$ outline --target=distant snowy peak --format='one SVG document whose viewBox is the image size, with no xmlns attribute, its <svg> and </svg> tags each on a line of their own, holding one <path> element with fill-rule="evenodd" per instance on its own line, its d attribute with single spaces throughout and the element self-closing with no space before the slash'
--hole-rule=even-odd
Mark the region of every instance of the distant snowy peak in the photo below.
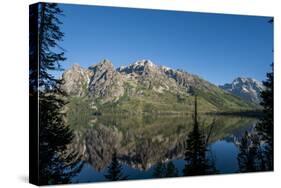
<svg viewBox="0 0 281 188">
<path fill-rule="evenodd" d="M 129 66 L 122 66 L 118 68 L 117 67 L 117 71 L 123 73 L 121 72 L 128 74 L 133 73 L 140 74 L 144 74 L 148 72 L 155 71 L 153 72 L 160 70 L 160 68 L 159 66 L 155 64 L 150 60 L 142 59 L 144 60 L 139 60 L 133 63 L 128 65 Z"/>
<path fill-rule="evenodd" d="M 156 67 L 156 65 L 150 60 L 144 60 L 146 59 L 137 61 L 134 63 L 128 66 L 145 66 Z"/>
<path fill-rule="evenodd" d="M 234 79 L 232 83 L 233 86 L 237 86 L 240 87 L 245 85 L 251 87 L 251 86 L 256 87 L 262 90 L 264 86 L 263 86 L 262 82 L 261 82 L 257 80 L 252 78 L 239 77 L 235 79 Z"/>
<path fill-rule="evenodd" d="M 233 83 L 229 83 L 222 85 L 224 86 L 218 86 L 228 92 L 232 93 L 232 94 L 237 96 L 247 101 L 256 103 L 260 103 L 261 100 L 260 95 L 261 92 L 264 88 L 262 82 L 252 78 L 238 77 L 231 82 Z"/>
<path fill-rule="evenodd" d="M 129 66 L 119 66 L 121 67 L 117 68 L 117 71 L 121 72 L 127 70 L 131 70 L 142 69 L 146 67 L 147 68 L 157 69 L 159 70 L 166 71 L 173 70 L 172 68 L 165 66 L 161 65 L 159 66 L 150 60 L 148 59 L 142 59 L 144 60 L 139 60 L 133 63 L 128 65 Z"/>
</svg>

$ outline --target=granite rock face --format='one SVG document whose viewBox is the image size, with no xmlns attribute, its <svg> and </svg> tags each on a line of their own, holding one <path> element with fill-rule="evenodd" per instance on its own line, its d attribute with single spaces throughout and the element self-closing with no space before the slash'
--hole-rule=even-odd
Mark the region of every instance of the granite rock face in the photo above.
<svg viewBox="0 0 281 188">
<path fill-rule="evenodd" d="M 123 78 L 120 73 L 115 70 L 113 65 L 110 61 L 106 60 L 103 60 L 103 61 L 95 65 L 89 67 L 89 69 L 92 73 L 93 74 L 90 80 L 88 87 L 89 94 L 91 97 L 98 98 L 102 98 L 104 102 L 116 100 L 118 100 L 120 96 L 124 95 Z"/>
<path fill-rule="evenodd" d="M 252 78 L 248 78 L 238 77 L 231 82 L 233 83 L 228 83 L 221 86 L 219 87 L 221 88 L 228 92 L 241 98 L 244 100 L 258 104 L 261 102 L 260 94 L 264 89 L 264 88 L 263 84 L 259 81 Z"/>
<path fill-rule="evenodd" d="M 83 68 L 78 65 L 73 65 L 70 69 L 65 71 L 62 76 L 63 80 L 62 88 L 68 95 L 73 96 L 88 96 L 94 98 L 101 98 L 105 102 L 109 101 L 116 100 L 124 94 L 123 81 L 122 76 L 114 68 L 111 62 L 107 60 L 104 60 L 99 63 L 91 66 L 87 69 Z"/>
<path fill-rule="evenodd" d="M 114 127 L 108 127 L 103 125 L 99 125 L 92 129 L 88 129 L 85 134 L 85 143 L 84 147 L 86 148 L 84 154 L 85 158 L 93 167 L 99 171 L 103 169 L 107 166 L 108 166 L 111 161 L 112 157 L 113 152 L 114 153 L 115 149 L 120 148 L 120 144 L 122 140 L 122 133 L 117 129 Z"/>
<path fill-rule="evenodd" d="M 88 91 L 88 87 L 91 79 L 93 75 L 92 71 L 83 68 L 79 65 L 75 64 L 70 69 L 65 71 L 62 76 L 63 81 L 62 88 L 68 95 L 83 96 L 87 95 Z"/>
<path fill-rule="evenodd" d="M 87 68 L 83 68 L 78 65 L 74 65 L 68 70 L 64 72 L 63 77 L 64 83 L 62 87 L 67 94 L 71 96 L 87 97 L 93 101 L 93 105 L 97 100 L 99 104 L 111 104 L 115 103 L 115 107 L 122 108 L 123 111 L 131 107 L 131 110 L 142 111 L 161 111 L 164 107 L 168 111 L 177 111 L 171 107 L 170 103 L 179 103 L 181 109 L 189 109 L 193 99 L 189 97 L 195 94 L 201 98 L 201 106 L 207 111 L 216 111 L 238 109 L 242 108 L 247 109 L 254 107 L 247 102 L 252 102 L 257 103 L 259 94 L 257 90 L 262 88 L 260 84 L 252 80 L 245 81 L 239 80 L 235 82 L 241 81 L 237 85 L 245 84 L 241 88 L 230 90 L 228 89 L 234 87 L 234 83 L 231 85 L 227 85 L 219 87 L 209 82 L 198 76 L 182 70 L 178 70 L 155 64 L 149 60 L 140 60 L 126 66 L 122 66 L 116 69 L 109 60 L 102 60 L 102 61 Z M 243 97 L 239 98 L 232 96 L 242 89 L 250 91 L 251 97 L 247 99 L 248 93 L 243 94 Z M 183 104 L 184 100 L 186 104 Z"/>
</svg>

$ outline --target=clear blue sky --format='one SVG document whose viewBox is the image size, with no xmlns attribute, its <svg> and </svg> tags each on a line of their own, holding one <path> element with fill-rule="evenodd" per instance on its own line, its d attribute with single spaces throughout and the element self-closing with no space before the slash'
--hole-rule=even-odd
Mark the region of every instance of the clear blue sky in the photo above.
<svg viewBox="0 0 281 188">
<path fill-rule="evenodd" d="M 269 17 L 245 16 L 240 16 L 217 14 L 208 14 L 185 12 L 117 8 L 90 6 L 68 5 L 60 5 L 65 15 L 61 20 L 63 21 L 62 31 L 65 33 L 64 41 L 60 45 L 66 49 L 67 62 L 63 62 L 63 68 L 69 68 L 72 64 L 76 63 L 86 67 L 96 63 L 105 58 L 111 60 L 116 68 L 122 65 L 127 65 L 141 59 L 151 59 L 155 64 L 162 65 L 177 69 L 183 69 L 191 73 L 196 74 L 207 80 L 215 84 L 223 84 L 230 81 L 239 76 L 251 77 L 264 81 L 266 72 L 270 70 L 270 65 L 273 60 L 273 25 L 268 23 Z"/>
</svg>

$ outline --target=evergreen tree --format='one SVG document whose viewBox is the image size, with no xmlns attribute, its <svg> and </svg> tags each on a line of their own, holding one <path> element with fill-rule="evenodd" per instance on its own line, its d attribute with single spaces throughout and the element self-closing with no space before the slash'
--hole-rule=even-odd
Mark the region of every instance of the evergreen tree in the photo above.
<svg viewBox="0 0 281 188">
<path fill-rule="evenodd" d="M 161 178 L 165 177 L 165 174 L 166 168 L 165 164 L 161 163 L 163 162 L 158 162 L 156 165 L 153 173 L 153 177 L 157 178 Z"/>
<path fill-rule="evenodd" d="M 260 104 L 263 106 L 263 117 L 262 117 L 258 127 L 260 132 L 260 134 L 264 140 L 268 141 L 266 142 L 271 142 L 273 138 L 273 95 L 274 91 L 273 86 L 274 85 L 273 80 L 273 71 L 268 73 L 267 74 L 267 80 L 263 82 L 264 87 L 265 85 L 265 90 L 261 92 L 261 96 L 262 100 Z M 272 65 L 272 70 L 273 68 L 273 63 Z"/>
<path fill-rule="evenodd" d="M 260 95 L 262 100 L 260 104 L 263 108 L 263 114 L 260 118 L 260 120 L 255 128 L 257 133 L 257 135 L 252 134 L 250 137 L 247 132 L 241 140 L 240 148 L 240 152 L 238 156 L 238 160 L 240 171 L 244 172 L 248 172 L 269 170 L 273 170 L 273 113 L 274 105 L 273 96 L 274 92 L 273 63 L 272 66 L 272 71 L 267 74 L 267 79 L 263 83 L 265 88 Z M 273 24 L 273 18 L 268 22 Z"/>
<path fill-rule="evenodd" d="M 50 89 L 57 89 L 58 84 L 62 82 L 55 78 L 49 71 L 57 71 L 62 70 L 61 67 L 60 62 L 66 60 L 63 48 L 59 44 L 63 39 L 64 33 L 60 30 L 60 26 L 62 23 L 59 18 L 62 14 L 62 10 L 59 8 L 57 4 L 53 3 L 39 3 L 38 21 L 38 25 L 39 39 L 38 43 L 39 55 L 39 83 L 40 91 L 44 91 Z"/>
<path fill-rule="evenodd" d="M 31 100 L 37 100 L 38 82 L 38 74 L 39 76 L 38 67 L 38 19 L 38 6 L 36 5 L 31 5 L 29 11 L 29 95 Z M 33 104 L 35 103 L 30 103 Z"/>
<path fill-rule="evenodd" d="M 171 161 L 166 164 L 167 163 L 158 162 L 155 167 L 153 174 L 153 177 L 157 178 L 172 177 L 177 177 L 178 175 L 178 171 L 176 167 L 174 166 L 173 161 L 172 163 Z"/>
<path fill-rule="evenodd" d="M 74 136 L 72 130 L 64 124 L 64 115 L 62 112 L 65 102 L 63 99 L 63 93 L 60 89 L 59 85 L 61 82 L 52 75 L 50 71 L 60 70 L 60 62 L 65 60 L 63 49 L 58 44 L 62 39 L 64 35 L 60 30 L 61 21 L 59 20 L 59 16 L 62 15 L 62 11 L 57 4 L 51 3 L 40 3 L 31 6 L 30 13 L 30 22 L 32 29 L 30 29 L 30 93 L 31 99 L 39 100 L 39 163 L 39 185 L 68 183 L 71 181 L 71 177 L 81 170 L 82 164 L 77 153 L 72 153 L 68 152 L 67 147 L 71 142 Z"/>
<path fill-rule="evenodd" d="M 195 94 L 195 101 L 194 118 L 193 129 L 189 134 L 186 142 L 186 146 L 185 159 L 186 163 L 184 168 L 183 171 L 184 175 L 190 176 L 197 175 L 201 175 L 215 173 L 215 170 L 213 166 L 207 158 L 206 154 L 207 152 L 207 145 L 205 137 L 200 130 L 199 127 L 197 116 L 197 97 Z"/>
<path fill-rule="evenodd" d="M 266 166 L 267 170 L 273 170 L 273 115 L 274 103 L 273 98 L 274 90 L 273 85 L 274 87 L 273 74 L 273 63 L 272 66 L 272 72 L 267 73 L 267 80 L 263 82 L 264 86 L 265 86 L 265 90 L 261 92 L 261 96 L 262 100 L 261 104 L 263 107 L 263 115 L 260 120 L 256 128 L 260 136 L 262 141 L 266 144 L 264 148 L 264 155 L 266 163 Z"/>
<path fill-rule="evenodd" d="M 166 168 L 166 172 L 165 176 L 168 177 L 177 177 L 178 175 L 178 171 L 174 164 L 172 164 L 174 163 L 170 161 L 169 163 L 168 161 Z"/>
<path fill-rule="evenodd" d="M 253 172 L 257 171 L 257 167 L 255 162 L 257 158 L 257 147 L 253 144 L 251 139 L 247 131 L 246 131 L 244 135 L 241 140 L 241 142 L 239 148 L 238 161 L 240 172 Z"/>
<path fill-rule="evenodd" d="M 119 163 L 117 158 L 117 154 L 116 151 L 115 151 L 112 156 L 112 160 L 110 165 L 109 165 L 107 174 L 105 175 L 104 175 L 107 180 L 111 181 L 126 180 L 127 178 L 127 176 L 124 176 L 122 172 L 122 167 Z"/>
<path fill-rule="evenodd" d="M 62 107 L 61 104 L 64 104 L 60 100 L 53 95 L 44 96 L 44 100 L 40 100 L 40 107 L 39 114 L 40 118 L 39 141 L 39 167 L 40 185 L 55 184 L 62 184 L 71 182 L 71 177 L 81 170 L 83 164 L 80 161 L 79 155 L 75 152 L 69 152 L 67 146 L 72 142 L 74 135 L 71 129 L 67 126 L 65 124 L 62 118 L 62 115 L 60 111 Z"/>
<path fill-rule="evenodd" d="M 261 105 L 263 108 L 263 115 L 260 120 L 256 128 L 261 138 L 261 139 L 265 144 L 263 153 L 265 164 L 265 170 L 273 170 L 273 143 L 274 137 L 273 139 L 274 126 L 273 128 L 274 122 L 274 75 L 273 71 L 274 69 L 274 65 L 275 64 L 271 63 L 272 71 L 268 73 L 267 74 L 267 78 L 263 83 L 264 87 L 265 85 L 265 90 L 261 92 L 261 99 L 262 97 Z M 270 25 L 271 24 L 275 23 L 274 22 L 273 18 L 269 20 Z"/>
</svg>

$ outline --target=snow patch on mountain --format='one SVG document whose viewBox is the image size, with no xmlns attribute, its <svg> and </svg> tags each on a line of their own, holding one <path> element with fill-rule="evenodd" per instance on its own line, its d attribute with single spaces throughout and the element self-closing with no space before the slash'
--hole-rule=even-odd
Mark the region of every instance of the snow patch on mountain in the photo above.
<svg viewBox="0 0 281 188">
<path fill-rule="evenodd" d="M 261 102 L 260 94 L 264 89 L 263 83 L 255 79 L 251 78 L 242 77 L 238 77 L 231 82 L 233 83 L 227 83 L 219 87 L 230 93 L 239 97 L 247 101 L 257 103 L 257 104 Z"/>
</svg>

